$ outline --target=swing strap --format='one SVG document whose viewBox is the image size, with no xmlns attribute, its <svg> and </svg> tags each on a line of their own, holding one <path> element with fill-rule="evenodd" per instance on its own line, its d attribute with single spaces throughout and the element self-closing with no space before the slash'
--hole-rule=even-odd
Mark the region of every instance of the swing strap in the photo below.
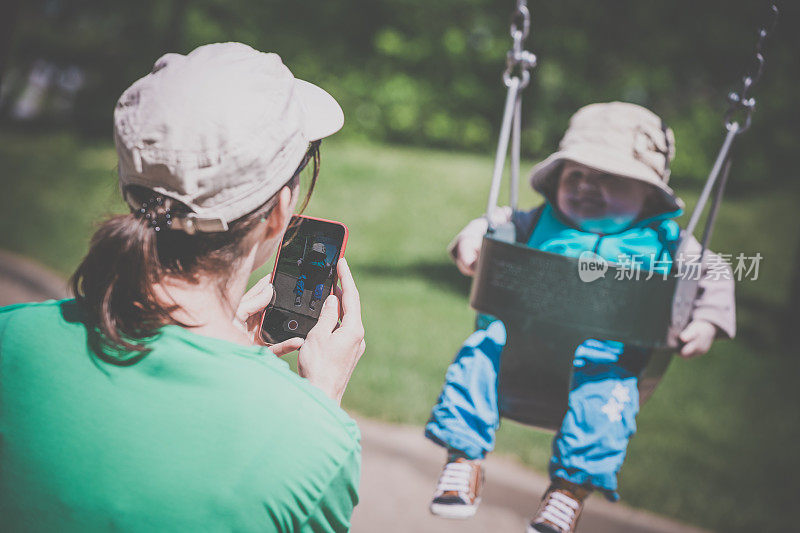
<svg viewBox="0 0 800 533">
<path fill-rule="evenodd" d="M 534 54 L 523 49 L 523 45 L 530 32 L 530 14 L 526 0 L 517 0 L 517 5 L 511 19 L 510 34 L 513 40 L 512 49 L 507 53 L 506 67 L 502 77 L 507 90 L 504 111 L 493 170 L 493 174 L 486 214 L 486 218 L 489 223 L 489 232 L 493 232 L 495 228 L 490 216 L 497 206 L 502 177 L 509 146 L 511 140 L 511 157 L 510 204 L 513 210 L 517 211 L 519 183 L 522 91 L 530 83 L 530 70 L 536 66 L 537 59 Z"/>
<path fill-rule="evenodd" d="M 686 260 L 685 253 L 691 236 L 694 232 L 713 192 L 713 196 L 700 242 L 701 248 L 699 259 L 701 272 L 705 257 L 729 175 L 732 149 L 735 140 L 750 128 L 756 103 L 750 92 L 762 76 L 765 62 L 763 53 L 767 38 L 776 26 L 779 10 L 773 2 L 768 9 L 767 19 L 758 32 L 754 66 L 742 77 L 742 85 L 738 92 L 732 91 L 727 97 L 729 105 L 724 117 L 724 123 L 727 133 L 679 244 L 675 259 L 680 273 Z M 685 326 L 690 318 L 697 289 L 696 280 L 680 280 L 673 302 L 673 327 L 677 330 Z M 742 121 L 733 118 L 738 114 L 744 116 Z"/>
</svg>

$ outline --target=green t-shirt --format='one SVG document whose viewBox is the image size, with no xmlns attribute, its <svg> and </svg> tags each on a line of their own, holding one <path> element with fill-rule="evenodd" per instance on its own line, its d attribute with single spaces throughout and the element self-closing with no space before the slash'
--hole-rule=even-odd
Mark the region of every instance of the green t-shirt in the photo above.
<svg viewBox="0 0 800 533">
<path fill-rule="evenodd" d="M 177 326 L 165 326 L 149 345 L 153 351 L 132 366 L 109 365 L 95 358 L 87 346 L 87 330 L 76 302 L 71 300 L 0 308 L 0 530 L 5 531 L 324 531 L 347 531 L 357 496 L 360 468 L 360 433 L 354 421 L 322 392 L 297 375 L 266 348 L 249 347 L 198 335 Z"/>
</svg>

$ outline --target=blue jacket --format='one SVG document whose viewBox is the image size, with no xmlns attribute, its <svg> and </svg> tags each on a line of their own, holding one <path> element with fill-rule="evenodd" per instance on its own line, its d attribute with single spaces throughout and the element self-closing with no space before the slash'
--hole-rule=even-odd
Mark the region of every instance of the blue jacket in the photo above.
<svg viewBox="0 0 800 533">
<path fill-rule="evenodd" d="M 611 262 L 619 262 L 621 258 L 635 259 L 638 267 L 644 270 L 654 270 L 660 273 L 668 272 L 680 238 L 680 228 L 673 218 L 681 214 L 680 210 L 669 213 L 663 213 L 634 223 L 627 229 L 621 232 L 612 234 L 599 234 L 580 230 L 568 224 L 548 202 L 531 211 L 517 214 L 513 218 L 519 240 L 534 248 L 552 253 L 578 258 L 584 251 L 591 251 Z"/>
</svg>

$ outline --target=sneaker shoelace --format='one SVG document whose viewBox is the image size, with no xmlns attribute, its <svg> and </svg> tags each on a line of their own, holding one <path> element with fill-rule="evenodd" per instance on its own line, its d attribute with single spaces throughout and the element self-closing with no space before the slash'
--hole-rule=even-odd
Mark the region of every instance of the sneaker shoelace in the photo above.
<svg viewBox="0 0 800 533">
<path fill-rule="evenodd" d="M 560 491 L 555 491 L 550 494 L 544 507 L 538 517 L 537 523 L 546 520 L 560 528 L 565 532 L 572 531 L 575 519 L 580 508 L 580 503 Z"/>
<path fill-rule="evenodd" d="M 437 496 L 449 491 L 456 491 L 463 498 L 467 498 L 470 492 L 470 479 L 473 467 L 471 464 L 463 462 L 450 462 L 445 467 L 439 479 L 436 492 Z"/>
</svg>

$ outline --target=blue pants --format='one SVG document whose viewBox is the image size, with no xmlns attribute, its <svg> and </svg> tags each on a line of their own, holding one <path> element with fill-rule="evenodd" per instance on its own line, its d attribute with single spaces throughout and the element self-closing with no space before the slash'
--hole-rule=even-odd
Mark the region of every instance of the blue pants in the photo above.
<svg viewBox="0 0 800 533">
<path fill-rule="evenodd" d="M 297 280 L 294 292 L 296 296 L 302 296 L 305 289 L 305 282 L 308 278 L 305 274 L 301 274 Z M 321 300 L 324 288 L 324 281 L 316 284 L 313 294 L 312 300 Z"/>
<path fill-rule="evenodd" d="M 628 442 L 636 430 L 635 417 L 639 410 L 637 377 L 617 362 L 624 349 L 622 343 L 589 339 L 579 346 L 574 355 L 574 367 L 567 413 L 553 442 L 549 467 L 550 475 L 600 490 L 611 500 L 617 500 L 617 475 L 624 459 Z M 501 352 L 506 342 L 506 329 L 501 321 L 479 317 L 478 328 L 464 343 L 447 371 L 443 389 L 424 432 L 428 438 L 441 445 L 458 450 L 470 458 L 481 458 L 494 448 L 496 431 L 500 421 L 497 393 L 497 384 Z"/>
</svg>

